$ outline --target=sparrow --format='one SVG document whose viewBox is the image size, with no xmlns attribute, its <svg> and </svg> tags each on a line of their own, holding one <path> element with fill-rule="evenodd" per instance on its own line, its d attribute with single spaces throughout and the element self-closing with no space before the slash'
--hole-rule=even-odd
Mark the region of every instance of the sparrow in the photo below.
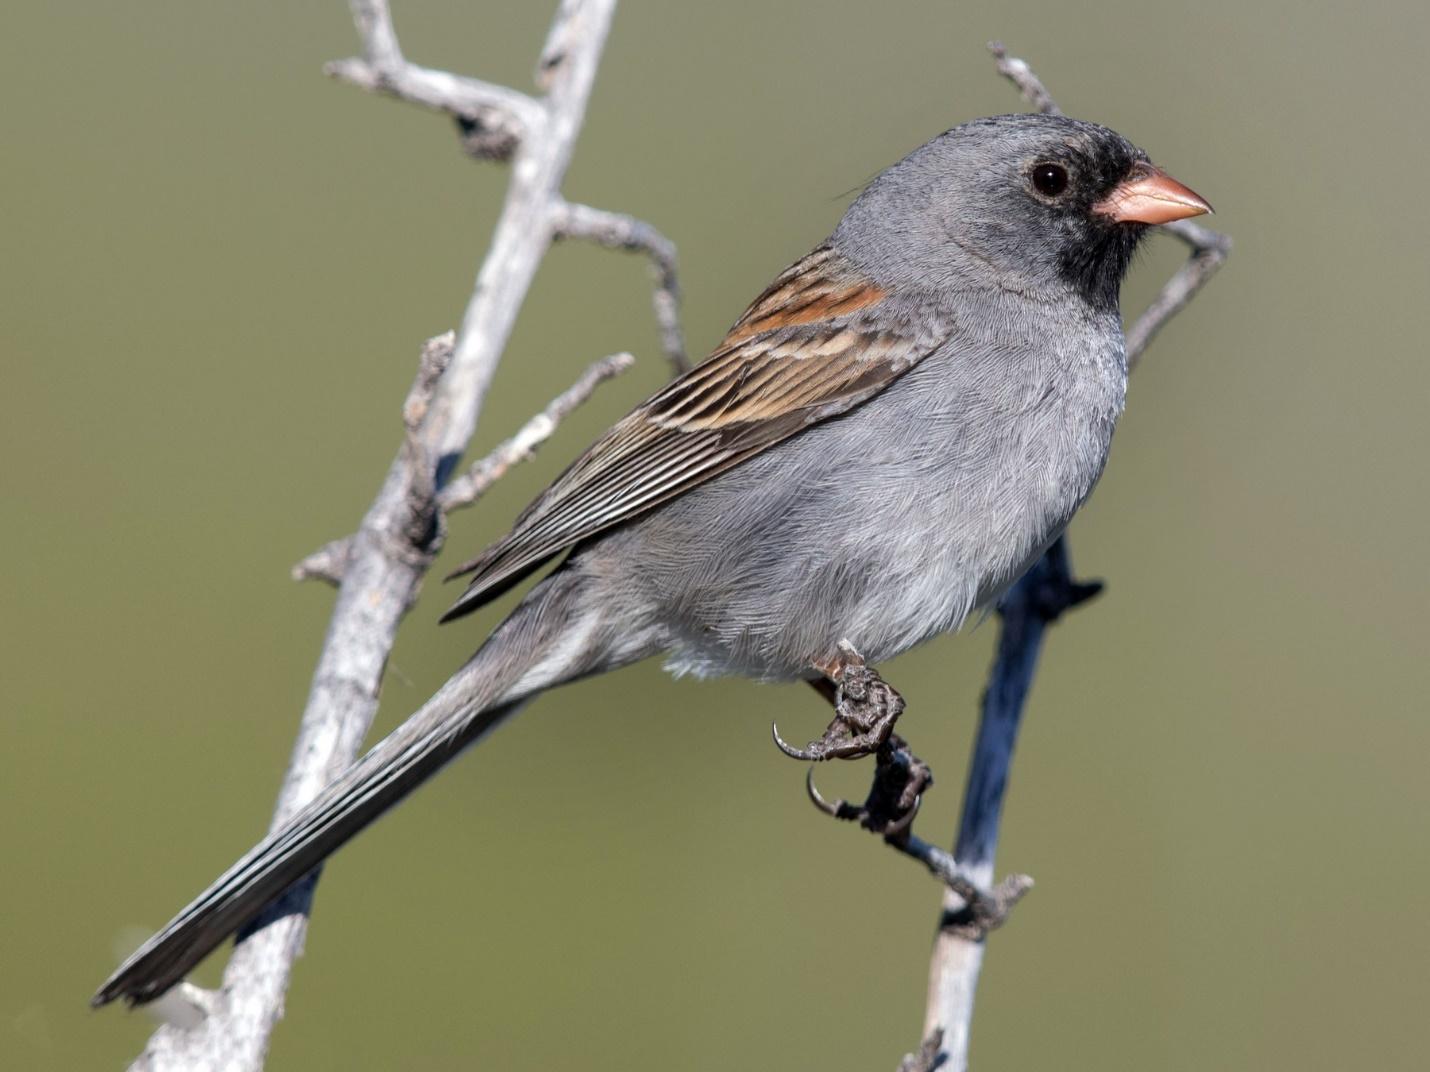
<svg viewBox="0 0 1430 1072">
<path fill-rule="evenodd" d="M 768 682 L 838 678 L 849 645 L 871 663 L 882 662 L 957 626 L 999 597 L 1059 535 L 1100 478 L 1124 401 L 1127 372 L 1119 308 L 1120 283 L 1148 226 L 1212 211 L 1207 202 L 1151 164 L 1145 153 L 1108 128 L 1071 118 L 1021 114 L 980 119 L 947 130 L 881 173 L 858 195 L 827 240 L 779 275 L 742 314 L 712 354 L 617 422 L 525 509 L 508 534 L 455 572 L 471 581 L 443 621 L 469 614 L 563 555 L 460 670 L 416 713 L 229 869 L 121 966 L 92 1000 L 148 1002 L 168 990 L 217 945 L 470 744 L 544 690 L 662 654 L 675 674 L 742 676 Z"/>
</svg>

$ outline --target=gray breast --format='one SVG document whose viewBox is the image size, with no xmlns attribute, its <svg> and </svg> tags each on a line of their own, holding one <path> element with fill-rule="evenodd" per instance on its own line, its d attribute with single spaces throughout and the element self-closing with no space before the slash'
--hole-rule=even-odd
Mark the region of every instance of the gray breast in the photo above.
<svg viewBox="0 0 1430 1072">
<path fill-rule="evenodd" d="M 593 546 L 593 566 L 657 613 L 672 640 L 671 669 L 705 675 L 736 673 L 768 679 L 798 678 L 846 637 L 873 662 L 882 661 L 959 624 L 976 608 L 1000 593 L 1063 528 L 1100 475 L 1126 387 L 1120 331 L 1090 316 L 1052 318 L 1072 328 L 1046 338 L 1047 309 L 1012 300 L 1005 315 L 979 320 L 997 328 L 961 328 L 954 339 L 868 403 L 796 436 Z"/>
</svg>

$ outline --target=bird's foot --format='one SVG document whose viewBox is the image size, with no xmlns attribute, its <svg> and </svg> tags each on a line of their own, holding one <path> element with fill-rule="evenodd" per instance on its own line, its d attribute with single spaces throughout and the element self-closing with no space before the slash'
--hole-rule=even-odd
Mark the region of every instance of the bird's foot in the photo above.
<svg viewBox="0 0 1430 1072">
<path fill-rule="evenodd" d="M 786 755 L 805 761 L 821 761 L 831 759 L 852 759 L 878 753 L 890 739 L 894 725 L 905 706 L 902 696 L 869 666 L 848 641 L 840 641 L 838 657 L 828 666 L 820 667 L 827 682 L 834 685 L 832 696 L 827 689 L 820 689 L 832 702 L 836 713 L 823 735 L 801 750 L 783 741 L 776 726 L 771 726 L 775 742 Z"/>
<path fill-rule="evenodd" d="M 928 765 L 912 753 L 905 740 L 893 733 L 875 753 L 876 763 L 874 778 L 865 802 L 859 806 L 841 799 L 831 802 L 822 797 L 814 783 L 813 766 L 808 772 L 806 784 L 810 799 L 822 811 L 836 818 L 859 823 L 863 828 L 890 840 L 906 838 L 919 808 L 923 792 L 933 784 L 932 772 Z"/>
</svg>

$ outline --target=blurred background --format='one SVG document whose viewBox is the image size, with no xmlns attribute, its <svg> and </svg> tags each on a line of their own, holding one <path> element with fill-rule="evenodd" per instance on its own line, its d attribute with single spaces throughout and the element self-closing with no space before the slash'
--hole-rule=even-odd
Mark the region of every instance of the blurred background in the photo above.
<svg viewBox="0 0 1430 1072">
<path fill-rule="evenodd" d="M 1236 247 L 1228 267 L 1158 341 L 1137 374 L 1106 479 L 1069 534 L 1076 568 L 1109 589 L 1053 632 L 1017 756 L 999 866 L 1034 874 L 1039 886 L 991 944 L 973 1033 L 980 1068 L 1424 1068 L 1430 980 L 1427 668 L 1427 208 L 1426 4 L 1147 3 L 663 3 L 631 0 L 618 14 L 566 190 L 573 198 L 647 217 L 680 245 L 690 348 L 703 353 L 772 274 L 827 235 L 856 186 L 926 138 L 964 119 L 1023 107 L 983 49 L 996 36 L 1034 64 L 1068 112 L 1116 127 L 1213 202 Z M 0 583 L 0 848 L 7 863 L 0 923 L 0 1064 L 14 1068 L 120 1068 L 152 1029 L 145 1014 L 85 1008 L 107 971 L 265 829 L 333 597 L 287 580 L 290 563 L 355 526 L 390 462 L 420 341 L 457 323 L 508 179 L 504 167 L 469 163 L 444 119 L 323 79 L 320 64 L 356 50 L 344 5 L 21 4 L 0 39 L 4 123 L 0 466 L 6 521 Z M 808 689 L 670 681 L 654 663 L 550 695 L 336 858 L 318 891 L 315 921 L 270 1058 L 272 1068 L 891 1069 L 917 1043 L 939 890 L 917 867 L 808 807 L 799 766 L 776 754 L 767 727 L 804 740 L 826 720 Z M 452 525 L 451 562 L 483 546 L 599 430 L 664 381 L 643 261 L 574 244 L 546 259 L 501 368 L 473 449 L 487 450 L 595 357 L 631 348 L 641 363 L 577 414 L 538 457 Z M 951 839 L 979 691 L 996 631 L 988 625 L 882 668 L 911 702 L 903 727 L 940 776 L 919 821 L 925 837 Z M 398 32 L 414 61 L 527 88 L 553 3 L 395 0 Z M 395 649 L 377 729 L 393 727 L 462 661 L 507 604 L 443 630 L 434 621 L 453 595 L 432 580 Z M 1184 255 L 1166 238 L 1153 242 L 1124 297 L 1134 313 Z M 827 792 L 857 792 L 865 769 L 825 771 Z"/>
</svg>

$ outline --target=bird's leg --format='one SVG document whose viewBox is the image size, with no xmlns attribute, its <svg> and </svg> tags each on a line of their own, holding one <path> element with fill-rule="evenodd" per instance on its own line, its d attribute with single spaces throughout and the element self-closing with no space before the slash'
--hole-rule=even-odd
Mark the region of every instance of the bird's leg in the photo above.
<svg viewBox="0 0 1430 1072">
<path fill-rule="evenodd" d="M 835 715 L 824 735 L 804 749 L 795 749 L 780 738 L 777 728 L 773 728 L 776 743 L 788 756 L 813 761 L 831 758 L 854 758 L 873 753 L 876 767 L 869 792 L 862 806 L 842 800 L 827 802 L 815 788 L 812 767 L 807 778 L 807 791 L 818 808 L 833 817 L 854 822 L 894 843 L 906 841 L 923 793 L 934 781 L 929 766 L 913 754 L 903 739 L 891 731 L 905 704 L 899 693 L 868 666 L 853 646 L 846 641 L 840 643 L 838 656 L 818 668 L 823 676 L 808 683 L 835 708 Z"/>
<path fill-rule="evenodd" d="M 895 723 L 905 706 L 903 699 L 875 670 L 867 666 L 863 659 L 848 641 L 840 641 L 838 655 L 827 664 L 815 666 L 824 676 L 811 684 L 835 706 L 835 716 L 822 736 L 802 749 L 790 745 L 781 738 L 776 727 L 772 727 L 776 743 L 785 754 L 800 760 L 815 761 L 858 758 L 878 752 L 890 738 Z"/>
</svg>

